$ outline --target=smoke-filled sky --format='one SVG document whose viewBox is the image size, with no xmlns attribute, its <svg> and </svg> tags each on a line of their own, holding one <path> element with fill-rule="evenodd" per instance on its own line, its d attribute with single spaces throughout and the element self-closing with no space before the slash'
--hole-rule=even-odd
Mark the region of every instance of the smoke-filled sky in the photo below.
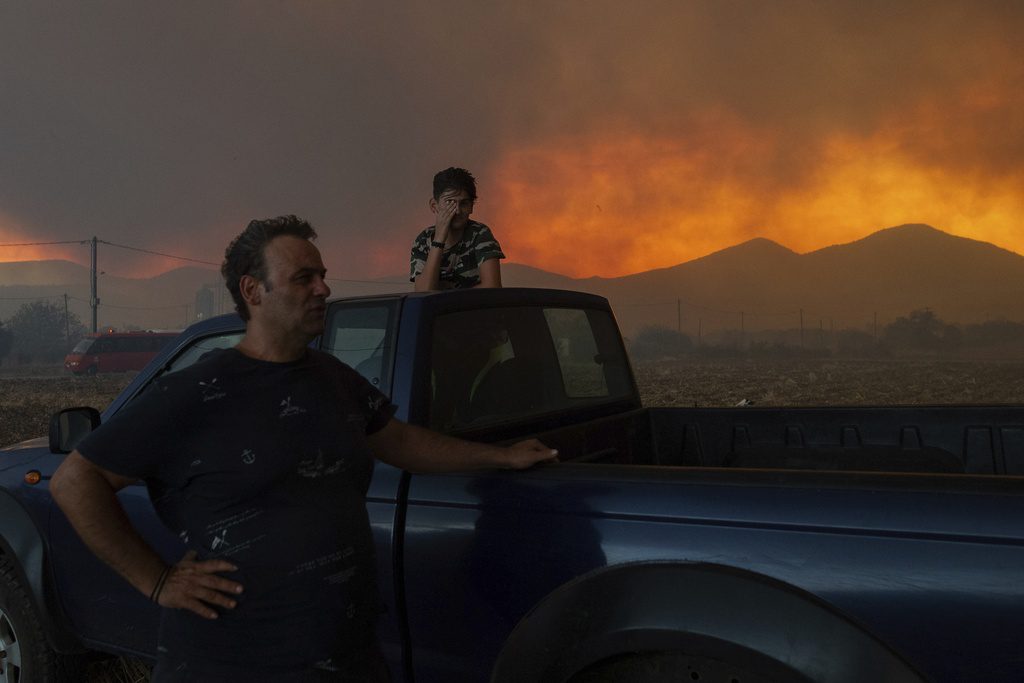
<svg viewBox="0 0 1024 683">
<path fill-rule="evenodd" d="M 511 261 L 576 276 L 613 276 L 676 264 L 760 235 L 800 252 L 858 239 L 884 227 L 916 221 L 1024 253 L 1024 4 L 1015 0 L 942 2 L 665 0 L 538 2 L 227 2 L 0 3 L 0 244 L 92 238 L 219 263 L 225 245 L 251 218 L 296 213 L 316 225 L 332 277 L 367 278 L 407 272 L 411 239 L 433 219 L 427 206 L 433 172 L 454 164 L 472 170 L 480 183 L 475 218 L 491 225 Z M 185 264 L 107 247 L 101 251 L 101 267 L 111 273 L 142 275 Z M 77 245 L 0 247 L 0 261 L 56 257 L 87 262 L 88 248 Z"/>
</svg>

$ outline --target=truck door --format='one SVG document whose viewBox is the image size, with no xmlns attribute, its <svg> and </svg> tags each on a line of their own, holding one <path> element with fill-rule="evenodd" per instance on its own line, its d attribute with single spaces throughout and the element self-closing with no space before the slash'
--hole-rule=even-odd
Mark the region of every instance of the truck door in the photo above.
<svg viewBox="0 0 1024 683">
<path fill-rule="evenodd" d="M 320 349 L 333 355 L 354 369 L 384 394 L 391 396 L 400 299 L 377 299 L 333 302 L 330 306 L 324 332 L 320 341 Z M 394 569 L 396 515 L 400 512 L 398 503 L 403 474 L 399 469 L 377 462 L 367 495 L 367 508 L 376 550 L 379 589 L 388 615 L 379 622 L 378 635 L 383 653 L 391 664 L 393 678 L 398 681 L 402 657 L 402 638 L 397 616 L 400 612 L 396 595 L 396 579 Z"/>
</svg>

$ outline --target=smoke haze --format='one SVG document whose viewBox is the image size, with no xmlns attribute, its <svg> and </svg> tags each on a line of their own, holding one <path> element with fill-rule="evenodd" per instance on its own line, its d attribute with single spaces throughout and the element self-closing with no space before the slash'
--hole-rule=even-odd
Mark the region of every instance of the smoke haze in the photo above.
<svg viewBox="0 0 1024 683">
<path fill-rule="evenodd" d="M 427 207 L 432 173 L 453 164 L 472 169 L 480 184 L 476 218 L 491 225 L 511 260 L 575 276 L 613 276 L 680 263 L 758 235 L 802 252 L 853 240 L 892 224 L 921 223 L 1024 253 L 1024 47 L 1024 4 L 1009 2 L 734 2 L 730 0 L 490 4 L 458 1 L 448 3 L 182 2 L 25 3 L 0 5 L 0 243 L 99 239 L 214 262 L 249 219 L 296 212 L 317 226 L 331 276 L 365 278 L 404 272 L 413 236 L 433 220 Z M 132 276 L 167 270 L 182 262 L 105 249 L 103 269 Z M 0 247 L 0 260 L 63 258 L 86 262 L 87 248 L 74 244 Z"/>
</svg>

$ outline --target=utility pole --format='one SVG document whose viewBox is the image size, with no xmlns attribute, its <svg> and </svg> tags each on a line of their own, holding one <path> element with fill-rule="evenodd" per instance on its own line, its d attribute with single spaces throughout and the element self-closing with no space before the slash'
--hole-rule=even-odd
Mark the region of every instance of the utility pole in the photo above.
<svg viewBox="0 0 1024 683">
<path fill-rule="evenodd" d="M 69 322 L 68 299 L 68 295 L 65 291 L 64 296 L 64 304 L 66 335 L 66 343 L 70 349 L 70 329 Z"/>
<path fill-rule="evenodd" d="M 91 295 L 90 299 L 91 311 L 91 331 L 95 334 L 98 328 L 98 311 L 99 299 L 97 295 L 97 239 L 94 235 L 90 242 L 91 248 Z"/>
</svg>

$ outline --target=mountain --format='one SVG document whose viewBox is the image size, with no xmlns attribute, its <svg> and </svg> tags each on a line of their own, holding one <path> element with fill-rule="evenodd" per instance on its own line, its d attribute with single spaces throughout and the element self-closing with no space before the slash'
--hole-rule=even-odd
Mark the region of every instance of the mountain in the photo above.
<svg viewBox="0 0 1024 683">
<path fill-rule="evenodd" d="M 566 276 L 546 271 L 526 265 L 506 262 L 502 264 L 501 270 L 503 286 L 512 287 L 523 287 L 569 289 L 577 289 L 577 280 Z"/>
<path fill-rule="evenodd" d="M 73 262 L 62 260 L 41 260 L 37 261 L 13 262 L 0 263 L 0 286 L 75 284 L 77 286 L 89 281 L 89 269 Z"/>
<path fill-rule="evenodd" d="M 916 309 L 929 308 L 947 322 L 971 323 L 994 319 L 1024 320 L 1024 256 L 981 241 L 954 236 L 927 225 L 911 224 L 888 228 L 852 242 L 798 254 L 770 240 L 757 238 L 678 265 L 615 278 L 567 279 L 560 287 L 606 295 L 627 335 L 649 324 L 677 328 L 693 336 L 730 330 L 795 329 L 802 325 L 806 329 L 869 329 L 887 324 Z M 546 286 L 552 275 L 547 273 L 532 279 L 532 271 L 519 271 L 521 286 Z"/>
<path fill-rule="evenodd" d="M 756 238 L 675 266 L 614 278 L 572 278 L 520 264 L 504 262 L 501 275 L 506 286 L 549 287 L 591 292 L 608 297 L 623 329 L 628 335 L 649 324 L 677 327 L 694 336 L 731 330 L 796 329 L 869 328 L 884 325 L 914 310 L 928 307 L 947 322 L 971 323 L 994 319 L 1024 320 L 1024 256 L 981 241 L 954 236 L 927 225 L 912 224 L 887 228 L 855 241 L 798 254 L 771 240 Z M 230 310 L 232 305 L 216 270 L 186 266 L 147 280 L 99 276 L 100 326 L 179 327 L 195 317 L 197 292 L 207 285 L 216 293 L 214 312 Z M 67 261 L 41 261 L 0 264 L 0 319 L 9 317 L 25 299 L 48 295 L 60 302 L 67 291 L 70 309 L 89 325 L 89 269 Z M 404 274 L 365 281 L 329 280 L 335 297 L 410 290 Z"/>
<path fill-rule="evenodd" d="M 926 225 L 912 224 L 882 230 L 851 244 L 828 247 L 805 255 L 807 266 L 805 276 L 811 282 L 817 281 L 828 284 L 816 293 L 818 301 L 844 301 L 845 308 L 865 310 L 885 301 L 887 309 L 906 312 L 907 307 L 931 307 L 941 318 L 961 322 L 970 322 L 1001 317 L 1019 320 L 1024 318 L 1024 257 L 986 242 L 954 236 Z"/>
</svg>

